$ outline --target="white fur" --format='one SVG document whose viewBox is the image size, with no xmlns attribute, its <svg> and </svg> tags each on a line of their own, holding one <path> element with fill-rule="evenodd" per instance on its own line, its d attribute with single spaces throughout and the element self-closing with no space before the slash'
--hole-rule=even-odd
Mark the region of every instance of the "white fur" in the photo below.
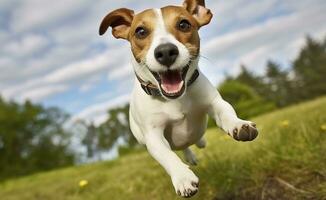
<svg viewBox="0 0 326 200">
<path fill-rule="evenodd" d="M 184 95 L 175 100 L 167 100 L 163 98 L 150 96 L 143 91 L 138 81 L 136 80 L 130 104 L 130 123 L 131 129 L 134 135 L 140 143 L 145 144 L 149 152 L 165 169 L 170 176 L 176 191 L 180 191 L 182 196 L 188 196 L 187 192 L 199 190 L 191 183 L 198 183 L 198 178 L 181 159 L 177 156 L 173 150 L 185 150 L 186 159 L 191 162 L 195 162 L 196 160 L 193 154 L 188 148 L 191 144 L 196 144 L 200 147 L 205 147 L 205 142 L 202 138 L 206 130 L 207 118 L 208 113 L 215 119 L 217 124 L 225 131 L 231 133 L 234 128 L 238 127 L 247 122 L 239 119 L 231 106 L 221 98 L 215 87 L 214 87 L 201 72 L 198 78 L 186 91 Z M 154 50 L 158 45 L 167 42 L 171 42 L 179 47 L 180 55 L 172 68 L 176 69 L 184 67 L 189 61 L 190 55 L 186 47 L 175 39 L 175 37 L 166 31 L 162 15 L 160 10 L 155 10 L 157 17 L 157 26 L 155 30 L 153 41 L 146 57 L 146 62 L 147 66 L 142 65 L 133 60 L 134 69 L 138 76 L 147 81 L 158 84 L 153 76 L 146 67 L 154 71 L 164 70 L 166 68 L 160 65 L 154 58 Z M 190 67 L 186 80 L 190 78 L 193 72 L 198 67 L 198 59 L 196 59 Z"/>
</svg>

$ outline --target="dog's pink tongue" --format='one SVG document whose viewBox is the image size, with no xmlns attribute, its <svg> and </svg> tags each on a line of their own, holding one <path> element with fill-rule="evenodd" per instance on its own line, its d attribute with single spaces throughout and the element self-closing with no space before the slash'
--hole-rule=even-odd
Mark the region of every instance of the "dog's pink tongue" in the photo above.
<svg viewBox="0 0 326 200">
<path fill-rule="evenodd" d="M 169 71 L 165 73 L 161 76 L 161 81 L 162 87 L 166 92 L 171 93 L 175 93 L 180 91 L 182 87 L 182 78 L 180 73 L 176 71 Z"/>
</svg>

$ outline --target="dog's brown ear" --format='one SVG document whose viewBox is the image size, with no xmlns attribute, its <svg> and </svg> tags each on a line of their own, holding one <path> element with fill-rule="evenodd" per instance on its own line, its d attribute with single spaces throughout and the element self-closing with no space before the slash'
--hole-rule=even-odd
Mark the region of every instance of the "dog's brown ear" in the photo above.
<svg viewBox="0 0 326 200">
<path fill-rule="evenodd" d="M 205 0 L 185 0 L 183 4 L 183 7 L 191 14 L 192 14 L 198 23 L 199 27 L 209 24 L 213 16 L 213 15 L 210 10 L 205 7 Z"/>
<path fill-rule="evenodd" d="M 115 38 L 128 39 L 128 38 L 130 27 L 134 17 L 134 11 L 126 8 L 121 8 L 116 10 L 115 10 L 105 16 L 101 23 L 99 30 L 99 34 L 101 35 L 105 34 L 105 33 L 109 27 L 112 27 L 112 33 Z"/>
</svg>

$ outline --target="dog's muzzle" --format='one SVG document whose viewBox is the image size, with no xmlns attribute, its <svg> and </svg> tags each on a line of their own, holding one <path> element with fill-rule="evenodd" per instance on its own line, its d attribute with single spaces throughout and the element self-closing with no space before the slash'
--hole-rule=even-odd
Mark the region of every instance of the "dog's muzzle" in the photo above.
<svg viewBox="0 0 326 200">
<path fill-rule="evenodd" d="M 152 83 L 143 81 L 136 73 L 137 78 L 139 81 L 143 90 L 149 95 L 156 96 L 162 96 L 162 95 L 170 99 L 175 99 L 181 96 L 184 92 L 186 88 L 186 86 L 188 87 L 195 82 L 199 75 L 199 71 L 196 69 L 189 80 L 188 79 L 187 84 L 185 80 L 188 70 L 189 70 L 189 65 L 188 65 L 181 70 L 168 70 L 164 72 L 151 72 L 159 84 L 159 87 L 158 87 Z"/>
<path fill-rule="evenodd" d="M 185 80 L 187 73 L 189 69 L 189 65 L 188 65 L 181 70 L 169 70 L 162 72 L 152 72 L 152 73 L 158 82 L 161 91 L 164 96 L 172 99 L 180 97 L 184 92 L 186 87 L 185 84 Z"/>
</svg>

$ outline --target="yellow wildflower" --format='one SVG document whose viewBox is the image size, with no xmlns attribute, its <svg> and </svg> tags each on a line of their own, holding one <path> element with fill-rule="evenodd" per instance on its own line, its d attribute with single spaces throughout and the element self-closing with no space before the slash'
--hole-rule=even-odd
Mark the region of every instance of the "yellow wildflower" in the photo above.
<svg viewBox="0 0 326 200">
<path fill-rule="evenodd" d="M 88 185 L 88 181 L 86 180 L 80 180 L 79 183 L 79 187 L 83 188 Z"/>
<path fill-rule="evenodd" d="M 289 125 L 289 121 L 288 120 L 284 120 L 279 124 L 284 127 L 290 126 Z"/>
<path fill-rule="evenodd" d="M 320 127 L 322 131 L 326 131 L 326 124 L 322 124 Z"/>
</svg>

